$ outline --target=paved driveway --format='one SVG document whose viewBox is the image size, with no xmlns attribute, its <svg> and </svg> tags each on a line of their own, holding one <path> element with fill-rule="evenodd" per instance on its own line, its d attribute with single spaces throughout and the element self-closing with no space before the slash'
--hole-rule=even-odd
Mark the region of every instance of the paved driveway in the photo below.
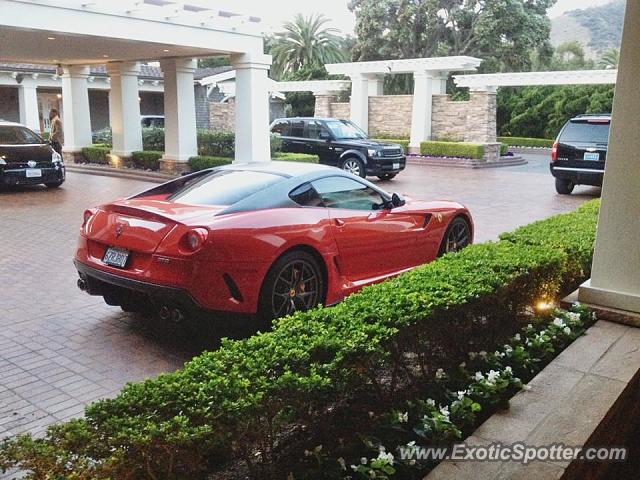
<svg viewBox="0 0 640 480">
<path fill-rule="evenodd" d="M 41 432 L 45 425 L 82 414 L 84 404 L 96 399 L 114 395 L 127 381 L 136 381 L 176 369 L 202 349 L 184 332 L 124 313 L 117 308 L 105 306 L 101 299 L 81 293 L 76 286 L 76 274 L 71 261 L 78 230 L 84 209 L 103 201 L 134 193 L 150 185 L 145 182 L 71 173 L 62 189 L 54 191 L 39 188 L 0 192 L 0 403 L 0 437 L 26 431 Z M 555 194 L 552 179 L 546 169 L 546 158 L 531 156 L 529 166 L 487 170 L 446 169 L 411 166 L 392 182 L 379 182 L 385 188 L 423 198 L 446 198 L 459 200 L 470 208 L 476 220 L 476 240 L 494 239 L 500 232 L 560 212 L 569 211 L 598 193 L 598 189 L 579 187 L 576 195 L 562 197 Z"/>
</svg>

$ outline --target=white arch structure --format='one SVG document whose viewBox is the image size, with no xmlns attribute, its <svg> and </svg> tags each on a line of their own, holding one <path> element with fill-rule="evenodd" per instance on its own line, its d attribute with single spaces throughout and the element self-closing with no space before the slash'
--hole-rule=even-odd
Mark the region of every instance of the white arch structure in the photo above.
<svg viewBox="0 0 640 480">
<path fill-rule="evenodd" d="M 111 81 L 110 109 L 113 134 L 113 154 L 116 158 L 129 156 L 142 147 L 138 96 L 140 61 L 159 61 L 164 74 L 165 97 L 165 154 L 161 163 L 166 170 L 183 170 L 188 159 L 197 153 L 193 77 L 196 66 L 195 58 L 229 54 L 237 73 L 236 130 L 236 161 L 266 161 L 270 159 L 268 126 L 268 72 L 272 57 L 263 54 L 263 38 L 258 18 L 207 6 L 203 3 L 189 3 L 167 0 L 113 0 L 107 1 L 67 0 L 0 0 L 0 62 L 31 63 L 57 65 L 61 77 L 66 139 L 65 152 L 72 158 L 84 147 L 91 144 L 88 95 L 89 65 L 106 64 Z M 26 81 L 24 86 L 19 84 L 21 103 L 27 105 L 36 104 L 35 90 Z M 32 118 L 28 118 L 26 124 L 38 123 Z M 38 110 L 29 108 L 32 116 Z"/>
</svg>

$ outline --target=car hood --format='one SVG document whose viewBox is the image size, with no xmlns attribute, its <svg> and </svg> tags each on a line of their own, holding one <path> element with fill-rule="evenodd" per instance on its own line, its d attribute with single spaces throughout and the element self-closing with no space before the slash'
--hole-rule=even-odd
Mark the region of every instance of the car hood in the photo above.
<svg viewBox="0 0 640 480">
<path fill-rule="evenodd" d="M 34 144 L 32 145 L 0 145 L 0 155 L 8 164 L 15 163 L 23 163 L 31 160 L 39 162 L 44 162 L 51 161 L 53 150 L 49 144 Z"/>
</svg>

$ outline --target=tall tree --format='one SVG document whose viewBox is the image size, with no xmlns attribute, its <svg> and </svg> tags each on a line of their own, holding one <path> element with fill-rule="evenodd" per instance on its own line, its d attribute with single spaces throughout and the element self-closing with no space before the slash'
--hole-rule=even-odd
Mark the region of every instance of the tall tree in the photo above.
<svg viewBox="0 0 640 480">
<path fill-rule="evenodd" d="M 598 64 L 600 68 L 611 69 L 618 68 L 620 53 L 619 49 L 613 48 L 603 54 Z"/>
<path fill-rule="evenodd" d="M 284 23 L 282 32 L 276 33 L 274 37 L 268 39 L 267 44 L 268 51 L 273 55 L 273 64 L 271 69 L 272 77 L 277 78 L 298 71 L 301 67 L 313 68 L 320 67 L 327 63 L 340 62 L 346 60 L 346 53 L 342 46 L 343 39 L 338 35 L 339 30 L 325 26 L 330 20 L 322 15 L 311 15 L 306 17 L 301 14 L 297 14 L 292 22 Z"/>
<path fill-rule="evenodd" d="M 550 21 L 546 15 L 547 10 L 557 0 L 351 0 L 348 7 L 356 14 L 356 34 L 358 39 L 352 54 L 355 61 L 381 59 L 426 57 L 450 55 L 467 55 L 483 58 L 483 71 L 513 71 L 528 70 L 531 65 L 531 51 L 548 48 L 550 31 Z"/>
</svg>

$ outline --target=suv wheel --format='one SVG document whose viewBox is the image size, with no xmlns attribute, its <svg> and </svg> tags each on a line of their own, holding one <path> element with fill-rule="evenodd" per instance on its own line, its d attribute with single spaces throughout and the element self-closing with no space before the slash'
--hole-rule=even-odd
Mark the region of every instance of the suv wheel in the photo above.
<svg viewBox="0 0 640 480">
<path fill-rule="evenodd" d="M 574 188 L 574 183 L 570 180 L 566 179 L 556 178 L 555 181 L 555 187 L 558 194 L 566 195 L 571 194 Z"/>
<path fill-rule="evenodd" d="M 366 178 L 366 168 L 363 162 L 359 159 L 355 157 L 347 157 L 343 162 L 341 168 L 346 171 L 362 178 Z"/>
</svg>

